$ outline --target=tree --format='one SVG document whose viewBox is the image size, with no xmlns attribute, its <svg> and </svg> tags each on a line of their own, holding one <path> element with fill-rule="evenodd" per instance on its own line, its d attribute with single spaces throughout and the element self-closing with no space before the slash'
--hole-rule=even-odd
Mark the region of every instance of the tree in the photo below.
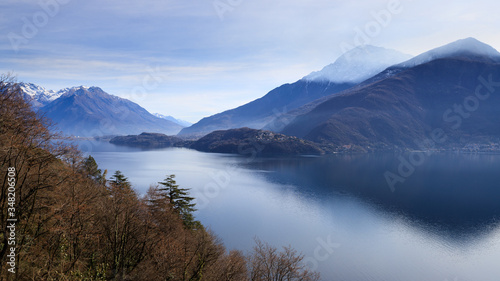
<svg viewBox="0 0 500 281">
<path fill-rule="evenodd" d="M 184 189 L 179 187 L 174 179 L 176 175 L 170 175 L 162 182 L 158 183 L 164 187 L 159 188 L 161 196 L 167 199 L 170 205 L 181 217 L 183 221 L 185 226 L 191 229 L 196 229 L 202 226 L 198 221 L 194 220 L 193 212 L 197 210 L 194 208 L 196 204 L 191 202 L 195 199 L 189 196 L 189 189 Z"/>
<path fill-rule="evenodd" d="M 152 230 L 149 234 L 150 247 L 147 251 L 147 257 L 139 270 L 140 276 L 134 276 L 135 280 L 159 280 L 182 281 L 246 281 L 246 270 L 245 261 L 242 255 L 235 251 L 227 254 L 222 242 L 212 233 L 201 227 L 194 229 L 185 226 L 181 216 L 172 208 L 164 192 L 159 191 L 158 186 L 151 186 L 144 200 L 149 208 L 149 226 Z"/>
<path fill-rule="evenodd" d="M 145 207 L 139 199 L 128 180 L 120 171 L 116 171 L 109 182 L 108 191 L 108 196 L 100 200 L 98 224 L 99 231 L 103 237 L 102 246 L 104 258 L 109 266 L 108 278 L 118 280 L 124 280 L 128 274 L 134 271 L 143 259 L 145 254 L 145 247 L 148 242 L 148 230 L 146 227 L 146 222 L 143 217 Z"/>
<path fill-rule="evenodd" d="M 106 180 L 107 170 L 102 171 L 102 170 L 98 168 L 98 165 L 95 160 L 90 154 L 87 158 L 85 158 L 82 164 L 82 168 L 84 173 L 86 174 L 88 178 L 92 179 L 98 183 L 103 185 L 106 184 Z"/>
<path fill-rule="evenodd" d="M 209 274 L 207 274 L 207 281 L 247 281 L 247 270 L 246 261 L 244 256 L 241 252 L 236 250 L 232 250 L 227 254 L 220 257 L 219 258 L 214 266 L 210 270 Z"/>
<path fill-rule="evenodd" d="M 122 189 L 131 190 L 131 184 L 128 180 L 122 173 L 121 171 L 117 170 L 110 180 L 110 184 L 112 188 L 118 188 Z"/>
<path fill-rule="evenodd" d="M 241 252 L 233 251 L 227 253 L 221 241 L 193 218 L 195 204 L 187 189 L 180 189 L 171 175 L 158 185 L 151 188 L 145 197 L 140 198 L 128 180 L 120 171 L 116 171 L 109 181 L 91 156 L 85 158 L 75 147 L 56 141 L 60 137 L 50 131 L 48 120 L 34 112 L 29 103 L 25 101 L 21 90 L 11 78 L 0 75 L 0 280 L 139 280 L 202 281 L 247 281 L 247 263 Z M 15 275 L 7 271 L 9 250 L 7 220 L 10 216 L 8 207 L 16 203 L 16 252 Z M 294 262 L 298 259 L 291 248 L 284 257 L 291 258 L 291 272 L 297 276 L 310 276 Z M 12 171 L 15 167 L 15 203 L 10 197 Z M 257 261 L 249 270 L 253 276 L 258 277 L 261 270 Z M 315 279 L 275 279 L 280 280 L 316 280 Z M 281 261 L 280 266 L 287 265 Z"/>
<path fill-rule="evenodd" d="M 273 247 L 268 244 L 256 239 L 256 245 L 252 253 L 248 258 L 248 262 L 250 281 L 317 281 L 321 279 L 319 273 L 309 271 L 302 262 L 305 256 L 297 253 L 297 251 L 290 247 L 284 247 L 282 252 L 278 252 L 277 248 Z"/>
<path fill-rule="evenodd" d="M 0 279 L 6 271 L 7 254 L 11 247 L 7 244 L 7 218 L 12 215 L 7 213 L 9 201 L 8 190 L 10 186 L 7 177 L 9 169 L 15 169 L 15 218 L 19 220 L 16 224 L 16 251 L 15 278 L 20 281 L 33 269 L 28 266 L 30 262 L 40 260 L 46 262 L 46 269 L 51 267 L 49 260 L 40 255 L 32 241 L 48 238 L 48 229 L 50 225 L 46 222 L 52 221 L 54 214 L 50 207 L 53 201 L 54 190 L 67 180 L 66 168 L 61 160 L 68 151 L 66 147 L 54 141 L 57 135 L 49 131 L 50 122 L 42 116 L 36 114 L 24 99 L 22 91 L 12 78 L 8 76 L 0 76 Z"/>
</svg>

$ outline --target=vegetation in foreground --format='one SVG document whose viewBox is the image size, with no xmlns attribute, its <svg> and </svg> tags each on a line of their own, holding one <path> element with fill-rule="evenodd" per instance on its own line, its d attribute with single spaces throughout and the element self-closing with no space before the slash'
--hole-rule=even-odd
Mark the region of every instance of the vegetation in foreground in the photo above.
<svg viewBox="0 0 500 281">
<path fill-rule="evenodd" d="M 32 111 L 11 78 L 3 76 L 0 82 L 0 280 L 194 280 L 234 281 L 255 280 L 319 280 L 319 274 L 307 270 L 302 263 L 303 256 L 288 246 L 281 251 L 257 239 L 253 251 L 246 255 L 236 250 L 227 251 L 220 240 L 193 217 L 194 205 L 187 189 L 180 188 L 176 183 L 173 174 L 151 188 L 145 196 L 139 196 L 123 174 L 117 170 L 107 181 L 107 171 L 101 171 L 92 157 L 84 158 L 76 148 L 55 141 L 57 136 L 49 132 L 50 122 Z M 9 207 L 15 209 L 15 255 L 12 269 L 8 263 L 11 259 L 10 228 L 7 220 L 10 216 Z M 15 178 L 15 201 L 9 199 L 9 178 Z M 15 168 L 15 175 L 9 173 L 9 167 Z"/>
</svg>

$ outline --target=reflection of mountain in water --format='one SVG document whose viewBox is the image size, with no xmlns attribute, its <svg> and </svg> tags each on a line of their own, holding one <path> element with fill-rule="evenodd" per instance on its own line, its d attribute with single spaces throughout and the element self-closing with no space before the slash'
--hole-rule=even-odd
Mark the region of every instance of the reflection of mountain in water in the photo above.
<svg viewBox="0 0 500 281">
<path fill-rule="evenodd" d="M 432 233 L 437 233 L 461 240 L 493 229 L 500 218 L 500 174 L 498 170 L 500 163 L 500 155 L 482 154 L 453 154 L 436 154 L 425 157 L 425 162 L 416 168 L 413 174 L 405 179 L 404 183 L 396 183 L 394 192 L 392 192 L 384 176 L 386 170 L 398 174 L 398 167 L 401 163 L 400 156 L 407 159 L 408 155 L 390 154 L 335 155 L 328 157 L 258 159 L 247 165 L 250 169 L 270 171 L 264 175 L 271 181 L 289 185 L 300 186 L 300 192 L 321 196 L 322 200 L 328 200 L 340 194 L 346 194 L 360 199 L 387 213 L 401 215 L 412 224 L 417 225 Z"/>
</svg>

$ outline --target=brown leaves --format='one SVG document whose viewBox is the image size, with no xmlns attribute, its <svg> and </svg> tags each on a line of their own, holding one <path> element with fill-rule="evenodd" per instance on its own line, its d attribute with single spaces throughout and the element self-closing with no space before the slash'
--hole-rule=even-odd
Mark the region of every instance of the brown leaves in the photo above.
<svg viewBox="0 0 500 281">
<path fill-rule="evenodd" d="M 280 252 L 268 245 L 258 241 L 254 253 L 246 260 L 240 251 L 227 252 L 221 241 L 212 233 L 202 227 L 186 227 L 185 220 L 168 197 L 164 196 L 156 185 L 142 198 L 135 192 L 125 176 L 117 171 L 109 182 L 92 158 L 84 159 L 79 151 L 75 148 L 56 141 L 58 136 L 49 132 L 47 120 L 35 114 L 24 100 L 18 87 L 7 77 L 0 77 L 0 280 L 6 279 L 8 275 L 2 268 L 6 264 L 7 242 L 6 228 L 7 206 L 7 167 L 16 167 L 16 211 L 19 221 L 16 226 L 17 246 L 16 280 L 149 280 L 196 281 L 243 281 L 248 280 L 257 281 L 272 280 L 301 281 L 318 280 L 316 275 L 308 272 L 301 265 L 302 257 L 289 247 Z M 186 210 L 194 212 L 190 197 L 182 197 L 187 200 Z"/>
</svg>

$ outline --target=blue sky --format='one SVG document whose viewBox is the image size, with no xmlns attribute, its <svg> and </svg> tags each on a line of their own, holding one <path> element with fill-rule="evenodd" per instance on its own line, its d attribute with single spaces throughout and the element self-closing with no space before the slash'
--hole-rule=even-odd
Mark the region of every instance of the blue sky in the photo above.
<svg viewBox="0 0 500 281">
<path fill-rule="evenodd" d="M 361 42 L 394 49 L 414 55 L 461 38 L 474 37 L 500 50 L 499 15 L 500 5 L 498 1 L 359 0 L 355 1 L 315 0 L 304 1 L 288 0 L 267 1 L 257 0 L 119 0 L 2 0 L 0 7 L 0 73 L 14 73 L 19 81 L 32 82 L 53 90 L 79 85 L 98 86 L 109 93 L 131 99 L 152 112 L 157 112 L 193 122 L 205 117 L 243 104 L 260 97 L 281 84 L 293 82 L 335 60 L 347 47 L 356 45 Z"/>
</svg>

